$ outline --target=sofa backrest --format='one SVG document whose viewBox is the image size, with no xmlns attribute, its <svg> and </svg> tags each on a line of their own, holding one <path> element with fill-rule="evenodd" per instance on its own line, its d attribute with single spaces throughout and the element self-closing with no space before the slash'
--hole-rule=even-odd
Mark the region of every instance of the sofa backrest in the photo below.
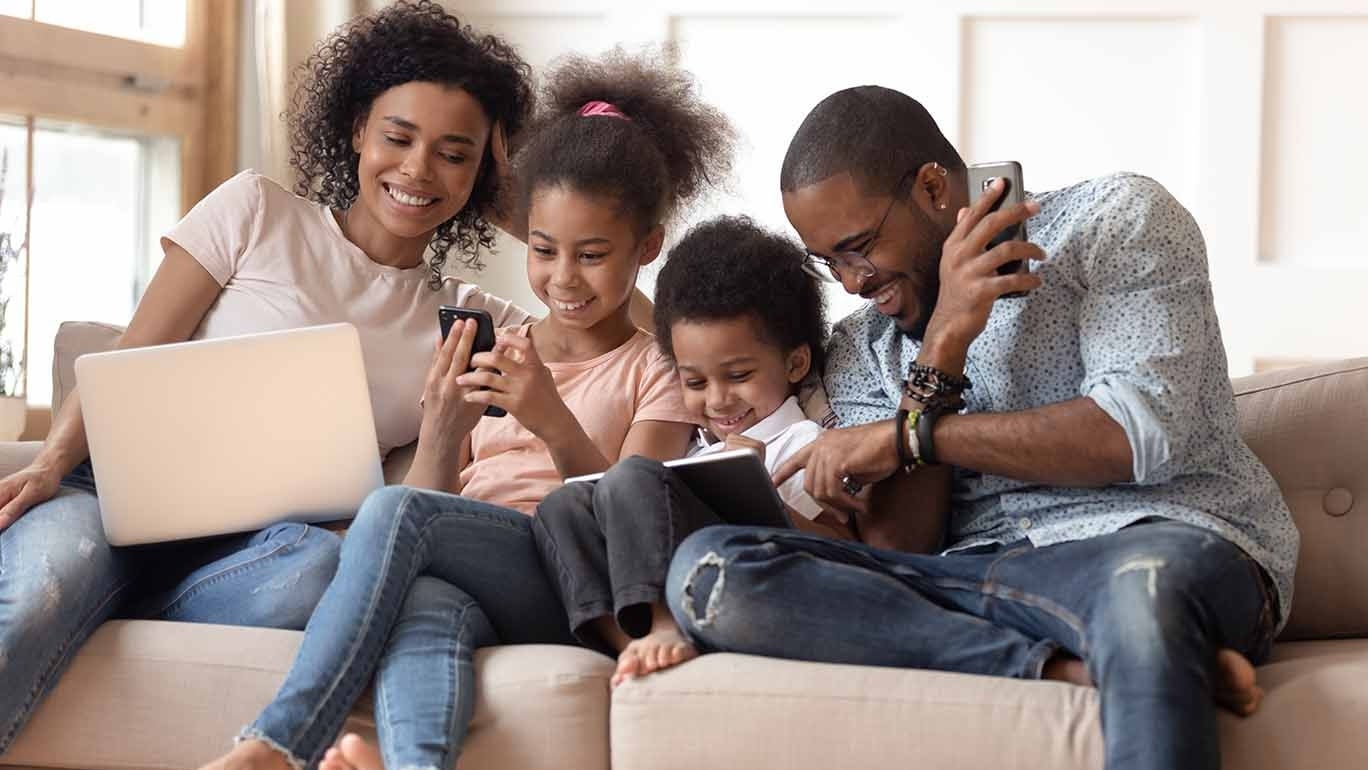
<svg viewBox="0 0 1368 770">
<path fill-rule="evenodd" d="M 1281 638 L 1286 639 L 1368 636 L 1368 357 L 1274 372 L 1233 381 L 1241 433 L 1278 482 L 1302 535 L 1291 618 Z"/>
<path fill-rule="evenodd" d="M 1249 445 L 1273 473 L 1295 518 L 1302 537 L 1292 614 L 1282 639 L 1301 639 L 1368 635 L 1368 357 L 1241 378 L 1233 382 L 1241 431 Z M 73 364 L 76 355 L 112 348 L 123 329 L 105 324 L 70 322 L 62 324 L 57 334 L 53 370 L 54 409 L 75 385 Z M 392 451 L 384 464 L 387 483 L 399 483 L 412 459 L 413 445 Z"/>
</svg>

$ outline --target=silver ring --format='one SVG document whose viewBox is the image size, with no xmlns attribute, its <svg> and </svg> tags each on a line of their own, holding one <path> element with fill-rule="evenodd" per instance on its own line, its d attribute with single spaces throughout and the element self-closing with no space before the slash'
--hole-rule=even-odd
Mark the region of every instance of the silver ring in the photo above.
<svg viewBox="0 0 1368 770">
<path fill-rule="evenodd" d="M 860 493 L 863 488 L 863 485 L 853 480 L 849 474 L 842 476 L 840 480 L 842 485 L 842 489 L 849 495 L 854 496 Z"/>
</svg>

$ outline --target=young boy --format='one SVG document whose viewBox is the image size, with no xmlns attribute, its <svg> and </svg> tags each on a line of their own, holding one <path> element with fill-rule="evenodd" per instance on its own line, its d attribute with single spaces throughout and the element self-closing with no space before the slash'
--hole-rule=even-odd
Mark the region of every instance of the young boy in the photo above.
<svg viewBox="0 0 1368 770">
<path fill-rule="evenodd" d="M 658 345 L 675 362 L 686 408 L 700 427 L 691 456 L 746 446 L 759 454 L 771 472 L 820 433 L 821 427 L 806 418 L 796 396 L 800 382 L 821 367 L 826 329 L 823 298 L 817 281 L 803 270 L 803 252 L 791 242 L 761 229 L 746 218 L 722 217 L 694 227 L 673 249 L 657 280 L 654 315 Z M 557 582 L 574 635 L 587 645 L 617 654 L 618 666 L 613 683 L 676 665 L 698 654 L 677 627 L 664 602 L 663 588 L 671 557 L 678 544 L 693 531 L 722 521 L 661 463 L 637 456 L 620 460 L 597 484 L 575 483 L 556 490 L 541 502 L 532 526 L 546 566 Z M 797 521 L 817 520 L 839 532 L 839 527 L 804 491 L 801 473 L 782 484 L 778 491 Z"/>
</svg>

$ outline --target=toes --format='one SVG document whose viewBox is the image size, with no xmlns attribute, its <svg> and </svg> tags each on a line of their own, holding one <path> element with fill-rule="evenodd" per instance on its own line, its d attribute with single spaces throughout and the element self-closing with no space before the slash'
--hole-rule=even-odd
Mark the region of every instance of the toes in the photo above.
<svg viewBox="0 0 1368 770">
<path fill-rule="evenodd" d="M 384 770 L 383 761 L 377 749 L 370 743 L 356 734 L 346 734 L 338 744 L 341 755 L 348 766 L 345 770 Z"/>
<path fill-rule="evenodd" d="M 620 655 L 618 661 L 617 672 L 622 675 L 632 675 L 640 673 L 642 663 L 638 649 L 634 643 L 626 648 Z"/>
<path fill-rule="evenodd" d="M 633 642 L 619 654 L 616 670 L 610 681 L 610 685 L 614 688 L 637 675 L 641 672 L 641 663 L 635 642 Z"/>
</svg>

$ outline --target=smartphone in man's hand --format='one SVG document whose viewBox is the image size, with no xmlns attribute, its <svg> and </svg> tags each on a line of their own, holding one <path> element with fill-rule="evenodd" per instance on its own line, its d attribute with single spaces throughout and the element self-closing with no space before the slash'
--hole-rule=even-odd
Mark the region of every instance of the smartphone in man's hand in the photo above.
<svg viewBox="0 0 1368 770">
<path fill-rule="evenodd" d="M 967 169 L 969 200 L 971 206 L 985 194 L 994 181 L 1002 179 L 1006 188 L 988 212 L 995 212 L 1004 207 L 1022 202 L 1025 198 L 1021 165 L 1013 161 L 969 165 Z M 1026 222 L 1022 222 L 1005 228 L 991 239 L 987 246 L 987 250 L 1009 240 L 1027 240 Z M 1004 275 L 1029 271 L 1029 264 L 1018 259 L 998 267 L 999 274 Z M 1007 298 L 1024 296 L 1025 292 L 1015 292 L 1002 295 Z"/>
<path fill-rule="evenodd" d="M 454 323 L 459 320 L 474 320 L 478 326 L 472 350 L 472 355 L 493 350 L 495 343 L 495 332 L 492 317 L 485 310 L 446 305 L 440 305 L 438 310 L 440 332 L 445 342 Z M 488 405 L 483 414 L 490 417 L 503 417 L 508 413 L 501 407 Z"/>
</svg>

